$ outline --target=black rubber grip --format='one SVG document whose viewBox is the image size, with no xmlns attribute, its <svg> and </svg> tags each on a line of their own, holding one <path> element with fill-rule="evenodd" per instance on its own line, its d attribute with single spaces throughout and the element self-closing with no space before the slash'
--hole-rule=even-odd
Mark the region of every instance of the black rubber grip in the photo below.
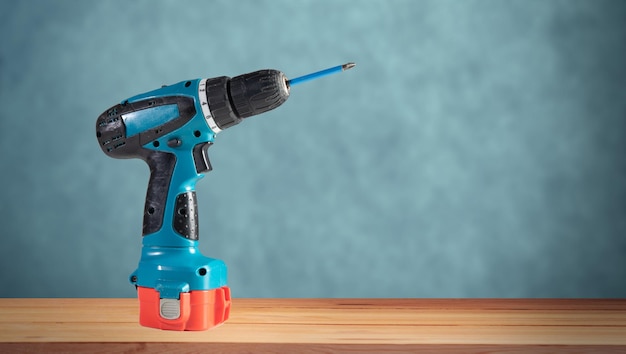
<svg viewBox="0 0 626 354">
<path fill-rule="evenodd" d="M 143 236 L 154 233 L 161 229 L 163 223 L 166 201 L 172 176 L 176 162 L 176 156 L 171 153 L 160 151 L 151 151 L 146 149 L 145 151 L 149 151 L 144 158 L 150 169 L 150 177 L 147 190 L 145 203 L 143 225 Z"/>
<path fill-rule="evenodd" d="M 230 80 L 229 91 L 230 97 L 236 113 L 240 118 L 245 118 L 271 110 L 279 106 L 287 100 L 289 96 L 289 89 L 287 85 L 287 80 L 284 74 L 278 70 L 268 69 L 264 69 L 234 77 Z"/>
<path fill-rule="evenodd" d="M 187 191 L 189 192 L 182 193 L 177 196 L 175 203 L 175 209 L 172 222 L 173 229 L 180 235 L 191 240 L 198 240 L 198 218 L 196 194 L 195 191 Z"/>
</svg>

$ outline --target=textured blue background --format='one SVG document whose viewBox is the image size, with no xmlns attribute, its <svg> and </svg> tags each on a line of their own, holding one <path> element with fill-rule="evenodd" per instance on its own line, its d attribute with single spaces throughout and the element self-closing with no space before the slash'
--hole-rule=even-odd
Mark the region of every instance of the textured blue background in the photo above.
<svg viewBox="0 0 626 354">
<path fill-rule="evenodd" d="M 139 260 L 142 213 L 149 168 L 140 160 L 114 160 L 103 155 L 95 139 L 95 120 L 105 109 L 129 96 L 186 79 L 240 74 L 263 68 L 276 68 L 293 77 L 349 61 L 358 63 L 354 70 L 294 88 L 288 102 L 278 109 L 219 134 L 211 151 L 214 171 L 198 184 L 202 252 L 226 261 L 235 297 L 626 297 L 626 1 L 282 1 L 21 1 L 0 3 L 0 236 L 0 297 L 135 297 L 127 278 Z"/>
</svg>

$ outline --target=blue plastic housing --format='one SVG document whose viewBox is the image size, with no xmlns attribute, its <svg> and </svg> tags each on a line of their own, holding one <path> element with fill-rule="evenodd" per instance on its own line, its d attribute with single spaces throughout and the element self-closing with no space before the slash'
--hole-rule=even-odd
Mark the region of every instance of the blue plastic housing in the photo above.
<svg viewBox="0 0 626 354">
<path fill-rule="evenodd" d="M 175 212 L 175 203 L 177 195 L 195 190 L 196 182 L 205 175 L 197 172 L 192 151 L 198 142 L 213 142 L 215 135 L 206 122 L 201 109 L 198 94 L 198 87 L 200 80 L 196 79 L 175 84 L 129 98 L 128 103 L 148 99 L 171 96 L 185 96 L 193 98 L 196 111 L 196 115 L 180 128 L 160 137 L 156 144 L 152 141 L 142 146 L 147 149 L 170 152 L 176 156 L 176 162 L 168 190 L 162 227 L 156 232 L 144 236 L 141 257 L 138 267 L 130 276 L 131 283 L 138 286 L 153 288 L 159 291 L 161 298 L 179 298 L 179 293 L 197 290 L 208 290 L 225 286 L 227 281 L 227 268 L 223 261 L 203 256 L 198 248 L 198 241 L 187 239 L 174 231 L 171 221 Z M 177 110 L 167 105 L 136 112 L 137 116 L 130 115 L 124 118 L 128 134 L 136 133 L 162 125 L 177 117 Z M 168 140 L 178 139 L 177 146 L 168 146 Z"/>
</svg>

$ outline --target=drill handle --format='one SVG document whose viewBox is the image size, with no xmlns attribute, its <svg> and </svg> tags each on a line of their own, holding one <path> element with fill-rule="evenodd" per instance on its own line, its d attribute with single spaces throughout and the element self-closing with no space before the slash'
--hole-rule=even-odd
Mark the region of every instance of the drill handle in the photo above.
<svg viewBox="0 0 626 354">
<path fill-rule="evenodd" d="M 195 187 L 195 183 L 207 172 L 212 169 L 208 157 L 208 148 L 212 143 L 188 133 L 201 142 L 191 142 L 182 149 L 174 152 L 170 151 L 145 149 L 149 152 L 143 157 L 150 169 L 150 178 L 147 191 L 144 212 L 143 236 L 159 234 L 163 237 L 153 238 L 149 243 L 174 246 L 189 245 L 187 241 L 198 241 L 198 211 Z"/>
</svg>

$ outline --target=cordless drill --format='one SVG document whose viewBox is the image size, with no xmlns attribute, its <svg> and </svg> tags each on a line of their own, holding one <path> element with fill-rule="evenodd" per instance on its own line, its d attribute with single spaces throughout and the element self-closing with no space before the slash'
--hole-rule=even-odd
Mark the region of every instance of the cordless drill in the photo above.
<svg viewBox="0 0 626 354">
<path fill-rule="evenodd" d="M 230 289 L 227 285 L 227 269 L 224 261 L 206 257 L 198 250 L 198 211 L 195 189 L 196 182 L 212 169 L 208 156 L 208 148 L 213 144 L 216 133 L 240 123 L 244 119 L 273 109 L 284 103 L 290 95 L 290 87 L 302 82 L 351 68 L 354 64 L 348 63 L 290 80 L 281 71 L 266 69 L 230 78 L 225 76 L 185 81 L 131 97 L 112 107 L 99 116 L 96 123 L 96 135 L 103 152 L 113 158 L 140 158 L 148 164 L 150 172 L 144 210 L 142 252 L 138 267 L 130 276 L 130 283 L 136 286 L 140 307 L 140 325 L 170 330 L 203 330 L 219 325 L 228 319 L 231 305 Z"/>
</svg>

